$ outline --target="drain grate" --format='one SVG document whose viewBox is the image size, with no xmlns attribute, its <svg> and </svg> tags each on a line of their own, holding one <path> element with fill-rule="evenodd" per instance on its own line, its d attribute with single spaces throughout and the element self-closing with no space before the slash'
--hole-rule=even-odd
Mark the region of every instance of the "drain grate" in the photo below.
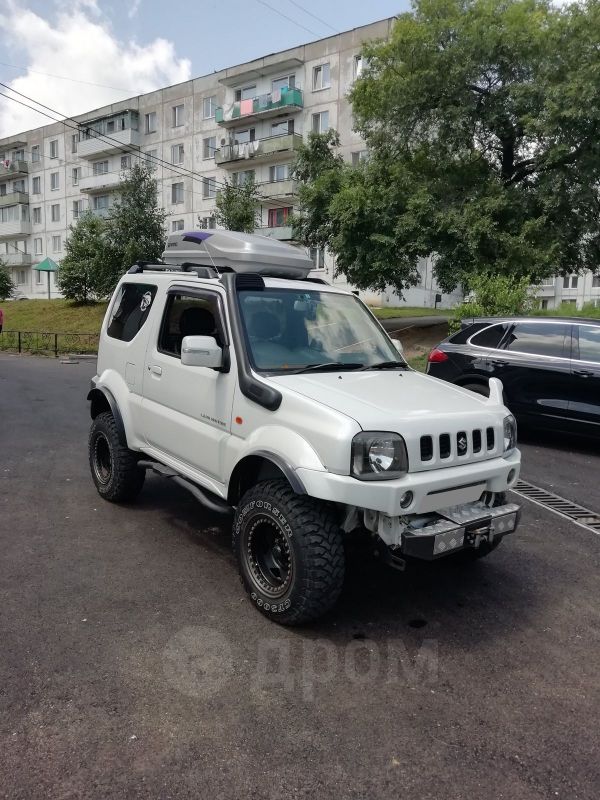
<svg viewBox="0 0 600 800">
<path fill-rule="evenodd" d="M 519 480 L 513 488 L 513 492 L 574 522 L 579 525 L 600 535 L 600 515 L 560 496 L 522 480 Z"/>
</svg>

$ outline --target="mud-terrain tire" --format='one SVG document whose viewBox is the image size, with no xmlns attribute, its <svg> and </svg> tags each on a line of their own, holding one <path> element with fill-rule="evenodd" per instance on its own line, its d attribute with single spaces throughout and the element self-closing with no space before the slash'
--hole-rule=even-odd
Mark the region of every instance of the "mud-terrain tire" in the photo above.
<svg viewBox="0 0 600 800">
<path fill-rule="evenodd" d="M 335 604 L 341 592 L 345 568 L 345 558 L 342 533 L 334 512 L 326 503 L 295 493 L 285 480 L 270 480 L 258 484 L 246 492 L 238 504 L 234 520 L 232 542 L 242 581 L 254 605 L 269 619 L 285 625 L 298 625 L 320 617 Z"/>
<path fill-rule="evenodd" d="M 112 502 L 132 501 L 142 489 L 145 477 L 145 471 L 137 466 L 137 454 L 121 443 L 114 418 L 110 412 L 102 412 L 92 422 L 89 437 L 89 460 L 92 477 L 98 492 L 105 499 Z"/>
</svg>

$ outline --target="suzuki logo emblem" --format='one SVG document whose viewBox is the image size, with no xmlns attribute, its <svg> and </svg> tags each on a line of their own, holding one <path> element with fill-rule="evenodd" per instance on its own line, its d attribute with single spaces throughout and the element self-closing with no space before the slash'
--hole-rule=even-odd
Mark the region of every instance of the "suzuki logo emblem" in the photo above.
<svg viewBox="0 0 600 800">
<path fill-rule="evenodd" d="M 464 434 L 458 437 L 458 453 L 461 455 L 467 452 L 467 438 Z"/>
</svg>

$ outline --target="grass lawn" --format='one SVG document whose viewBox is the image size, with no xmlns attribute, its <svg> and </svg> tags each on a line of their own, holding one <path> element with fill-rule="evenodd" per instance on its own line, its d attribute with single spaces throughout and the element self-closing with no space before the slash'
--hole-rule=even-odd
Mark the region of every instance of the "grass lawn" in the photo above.
<svg viewBox="0 0 600 800">
<path fill-rule="evenodd" d="M 53 300 L 32 300 L 12 301 L 1 303 L 4 311 L 4 331 L 30 331 L 72 333 L 98 333 L 106 309 L 107 303 L 99 303 L 86 306 L 77 305 L 65 300 L 57 299 Z"/>
<path fill-rule="evenodd" d="M 392 307 L 372 308 L 373 313 L 380 319 L 403 317 L 434 316 L 449 316 L 452 312 L 448 309 L 435 309 L 429 308 L 404 306 L 406 307 Z"/>
<path fill-rule="evenodd" d="M 427 363 L 428 354 L 426 353 L 416 356 L 407 358 L 407 361 L 412 368 L 418 371 L 425 372 Z"/>
</svg>

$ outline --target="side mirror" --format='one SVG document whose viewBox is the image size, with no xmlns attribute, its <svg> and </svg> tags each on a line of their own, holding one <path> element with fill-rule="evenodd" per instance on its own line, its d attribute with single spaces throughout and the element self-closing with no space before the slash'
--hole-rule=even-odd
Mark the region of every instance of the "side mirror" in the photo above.
<svg viewBox="0 0 600 800">
<path fill-rule="evenodd" d="M 403 346 L 400 340 L 398 339 L 392 339 L 394 345 L 399 354 L 403 356 L 404 355 Z"/>
<path fill-rule="evenodd" d="M 217 369 L 221 367 L 223 363 L 223 350 L 217 343 L 214 337 L 210 336 L 187 336 L 183 338 L 181 350 L 181 363 L 188 366 L 203 367 Z"/>
</svg>

